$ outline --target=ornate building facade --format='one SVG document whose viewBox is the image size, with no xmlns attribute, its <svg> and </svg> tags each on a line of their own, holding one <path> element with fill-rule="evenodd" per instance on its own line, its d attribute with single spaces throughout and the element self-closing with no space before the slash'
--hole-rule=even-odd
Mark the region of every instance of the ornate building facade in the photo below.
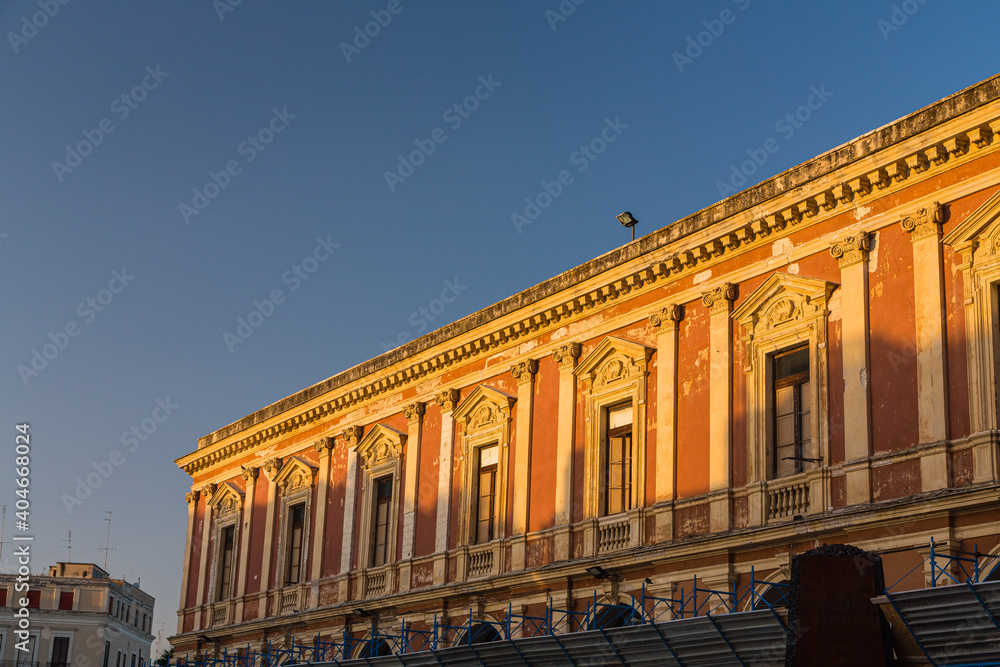
<svg viewBox="0 0 1000 667">
<path fill-rule="evenodd" d="M 596 598 L 612 604 L 640 589 L 667 599 L 695 580 L 720 591 L 760 580 L 786 581 L 791 557 L 824 543 L 845 542 L 882 555 L 886 580 L 920 589 L 931 574 L 923 563 L 933 540 L 938 553 L 991 552 L 998 546 L 998 375 L 1000 371 L 1000 77 L 991 78 L 488 308 L 299 392 L 199 440 L 197 450 L 176 461 L 192 478 L 177 635 L 170 640 L 181 657 L 329 636 L 364 636 L 373 629 L 425 628 L 442 619 L 541 613 L 548 606 L 579 610 Z"/>
</svg>

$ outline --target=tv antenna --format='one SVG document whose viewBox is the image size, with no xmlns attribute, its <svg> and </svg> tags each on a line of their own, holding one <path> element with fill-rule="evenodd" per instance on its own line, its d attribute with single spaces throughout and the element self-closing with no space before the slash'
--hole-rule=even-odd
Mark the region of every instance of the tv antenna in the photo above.
<svg viewBox="0 0 1000 667">
<path fill-rule="evenodd" d="M 72 530 L 68 531 L 68 536 L 67 540 L 62 540 L 67 542 L 68 554 L 68 561 L 66 562 L 72 563 L 71 548 L 71 531 Z"/>
<path fill-rule="evenodd" d="M 112 511 L 107 511 L 108 516 L 105 520 L 108 524 L 107 536 L 106 541 L 106 547 L 98 549 L 104 551 L 104 564 L 103 568 L 107 573 L 107 560 L 109 552 L 116 550 L 109 547 L 110 543 L 111 517 Z"/>
<path fill-rule="evenodd" d="M 5 504 L 2 508 L 2 519 L 0 519 L 0 563 L 2 563 L 2 551 L 4 542 L 3 538 L 4 536 L 5 522 L 6 508 Z"/>
</svg>

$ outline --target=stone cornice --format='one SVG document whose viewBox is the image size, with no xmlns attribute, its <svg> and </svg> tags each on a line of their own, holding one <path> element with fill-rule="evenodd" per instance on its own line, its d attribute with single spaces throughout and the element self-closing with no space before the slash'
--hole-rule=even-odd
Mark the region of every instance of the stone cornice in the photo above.
<svg viewBox="0 0 1000 667">
<path fill-rule="evenodd" d="M 772 235 L 792 233 L 794 227 L 827 219 L 849 203 L 857 206 L 939 173 L 941 166 L 975 158 L 1000 146 L 1000 121 L 990 103 L 1000 98 L 999 74 L 880 129 L 876 130 L 666 227 L 465 318 L 284 399 L 199 440 L 199 450 L 178 459 L 177 464 L 191 475 L 274 439 L 363 404 L 488 352 L 513 346 L 517 342 L 635 292 L 640 292 L 727 259 L 734 251 L 745 251 L 761 243 L 773 241 Z M 486 327 L 489 323 L 554 296 L 618 266 L 627 274 L 520 318 L 366 383 L 364 379 L 450 340 Z M 223 440 L 353 383 L 356 387 L 250 434 L 223 444 Z"/>
</svg>

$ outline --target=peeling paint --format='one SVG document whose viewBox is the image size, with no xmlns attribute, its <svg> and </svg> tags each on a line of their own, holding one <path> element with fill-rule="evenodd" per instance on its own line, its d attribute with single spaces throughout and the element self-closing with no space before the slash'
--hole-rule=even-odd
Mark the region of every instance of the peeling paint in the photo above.
<svg viewBox="0 0 1000 667">
<path fill-rule="evenodd" d="M 831 322 L 840 321 L 842 316 L 841 313 L 841 307 L 842 303 L 840 290 L 836 290 L 830 298 L 828 302 L 828 307 L 830 312 L 828 320 Z"/>
<path fill-rule="evenodd" d="M 868 381 L 868 372 L 866 367 L 862 367 L 862 368 L 859 374 L 859 379 L 862 387 L 867 389 Z"/>
<path fill-rule="evenodd" d="M 789 238 L 785 238 L 775 241 L 772 245 L 772 257 L 777 257 L 789 254 L 793 251 L 794 245 Z"/>
<path fill-rule="evenodd" d="M 871 237 L 870 244 L 868 270 L 870 274 L 875 272 L 878 264 L 879 248 L 879 233 L 875 232 Z"/>
<path fill-rule="evenodd" d="M 799 267 L 798 263 L 793 263 L 788 266 L 787 271 L 790 274 L 795 275 L 799 275 Z"/>
<path fill-rule="evenodd" d="M 863 206 L 859 206 L 854 210 L 854 215 L 855 219 L 860 221 L 868 215 L 872 211 L 871 207 Z"/>
<path fill-rule="evenodd" d="M 711 278 L 712 274 L 711 268 L 707 270 L 702 272 L 695 275 L 693 279 L 693 284 L 696 285 L 701 284 L 707 281 Z"/>
<path fill-rule="evenodd" d="M 880 297 L 883 295 L 884 289 L 883 283 L 880 281 L 873 285 L 871 290 L 874 295 Z"/>
</svg>

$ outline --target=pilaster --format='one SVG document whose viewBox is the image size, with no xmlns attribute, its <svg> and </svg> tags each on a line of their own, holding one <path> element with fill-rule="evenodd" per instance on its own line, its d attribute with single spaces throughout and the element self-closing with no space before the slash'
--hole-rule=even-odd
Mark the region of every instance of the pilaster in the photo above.
<svg viewBox="0 0 1000 667">
<path fill-rule="evenodd" d="M 433 570 L 433 581 L 435 585 L 445 583 L 447 579 L 447 552 L 449 544 L 453 463 L 454 433 L 455 420 L 452 415 L 459 399 L 459 392 L 455 389 L 447 389 L 436 396 L 436 401 L 441 409 L 441 437 L 439 453 L 439 471 L 437 501 L 437 514 L 435 534 L 435 556 Z"/>
<path fill-rule="evenodd" d="M 327 436 L 321 438 L 313 444 L 313 449 L 319 453 L 319 472 L 317 486 L 315 521 L 313 532 L 313 542 L 310 555 L 311 573 L 310 580 L 315 581 L 322 577 L 322 566 L 326 539 L 326 516 L 330 476 L 331 456 L 335 443 L 333 436 Z M 318 606 L 318 585 L 315 591 L 315 602 Z"/>
<path fill-rule="evenodd" d="M 517 392 L 516 443 L 513 475 L 511 479 L 516 491 L 513 496 L 511 569 L 515 571 L 523 569 L 525 562 L 525 535 L 527 531 L 529 511 L 530 511 L 531 422 L 533 408 L 534 380 L 538 367 L 538 360 L 527 360 L 514 365 L 510 370 L 517 382 Z"/>
<path fill-rule="evenodd" d="M 554 351 L 553 358 L 559 367 L 559 382 L 556 453 L 555 508 L 554 524 L 557 528 L 554 547 L 554 560 L 569 560 L 571 552 L 571 532 L 569 528 L 572 521 L 573 489 L 573 470 L 575 427 L 576 393 L 576 377 L 573 371 L 582 349 L 580 343 L 569 343 Z"/>
<path fill-rule="evenodd" d="M 243 596 L 246 590 L 250 546 L 254 537 L 252 533 L 252 524 L 256 483 L 259 473 L 259 468 L 250 466 L 251 467 L 242 467 L 241 475 L 245 483 L 245 499 L 243 505 L 243 525 L 240 534 L 240 544 L 239 565 L 236 583 L 236 596 L 237 600 L 234 618 L 237 623 L 243 621 L 243 611 L 244 603 Z"/>
<path fill-rule="evenodd" d="M 947 388 L 948 382 L 945 363 L 945 324 L 941 242 L 941 224 L 944 220 L 944 208 L 936 202 L 919 210 L 913 215 L 902 218 L 901 227 L 911 234 L 913 250 L 914 304 L 916 327 L 918 411 L 919 443 L 943 442 L 948 436 Z M 942 451 L 921 458 L 922 490 L 947 488 L 949 479 L 947 452 Z"/>
<path fill-rule="evenodd" d="M 844 388 L 844 428 L 845 460 L 849 465 L 846 472 L 846 501 L 848 505 L 871 502 L 871 494 L 869 458 L 871 454 L 871 392 L 869 378 L 870 360 L 868 286 L 868 258 L 870 239 L 867 232 L 859 232 L 833 245 L 829 252 L 837 259 L 841 272 L 841 323 Z"/>
<path fill-rule="evenodd" d="M 737 292 L 736 286 L 730 283 L 725 283 L 703 295 L 701 300 L 710 313 L 710 365 L 709 468 L 710 491 L 729 489 L 731 478 L 732 369 L 732 320 L 730 315 Z M 730 506 L 727 494 L 712 502 L 710 526 L 712 531 L 728 530 L 730 526 Z"/>
<path fill-rule="evenodd" d="M 197 603 L 200 608 L 197 627 L 206 628 L 210 619 L 206 618 L 207 613 L 202 606 L 206 603 L 207 588 L 208 560 L 210 548 L 210 541 L 213 511 L 209 502 L 216 489 L 215 484 L 208 484 L 200 490 L 205 499 L 205 507 L 203 518 L 201 536 L 201 544 L 197 585 Z"/>
<path fill-rule="evenodd" d="M 655 501 L 659 507 L 654 508 L 654 542 L 668 541 L 673 538 L 673 508 L 669 505 L 676 497 L 677 428 L 676 424 L 678 371 L 677 366 L 677 351 L 679 326 L 684 317 L 683 305 L 669 304 L 649 316 L 649 321 L 657 330 L 657 372 L 656 377 L 657 397 L 656 420 L 656 442 Z"/>
<path fill-rule="evenodd" d="M 196 513 L 199 494 L 198 490 L 193 490 L 185 495 L 188 508 L 188 514 L 182 576 L 182 585 L 180 595 L 179 609 L 183 610 L 188 607 L 188 593 L 193 540 L 196 520 Z M 178 634 L 183 633 L 183 614 L 180 614 L 178 620 Z"/>
<path fill-rule="evenodd" d="M 423 419 L 426 411 L 426 403 L 416 402 L 405 407 L 404 411 L 408 424 L 408 430 L 404 466 L 403 516 L 402 559 L 399 575 L 400 590 L 409 590 L 411 584 L 410 577 L 411 565 L 414 549 L 416 508 L 420 482 L 419 467 Z"/>
<path fill-rule="evenodd" d="M 261 467 L 268 481 L 264 537 L 264 549 L 262 561 L 260 590 L 261 600 L 259 607 L 259 618 L 265 618 L 268 613 L 268 592 L 271 588 L 270 583 L 271 566 L 273 546 L 277 542 L 274 538 L 275 508 L 277 500 L 277 487 L 275 479 L 281 468 L 281 460 L 277 458 L 269 458 Z"/>
</svg>

